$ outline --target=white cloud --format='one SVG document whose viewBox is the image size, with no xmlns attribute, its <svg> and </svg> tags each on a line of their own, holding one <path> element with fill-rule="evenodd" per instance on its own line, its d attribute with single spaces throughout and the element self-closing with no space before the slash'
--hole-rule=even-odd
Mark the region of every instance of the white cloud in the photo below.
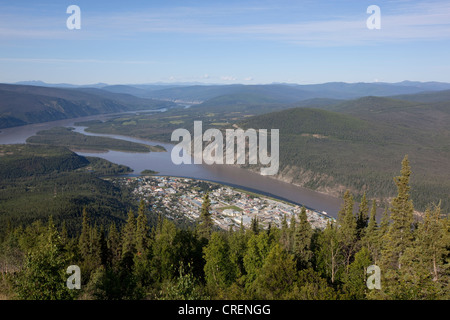
<svg viewBox="0 0 450 320">
<path fill-rule="evenodd" d="M 233 81 L 237 80 L 237 78 L 232 76 L 223 76 L 222 75 L 221 80 L 226 81 Z"/>
</svg>

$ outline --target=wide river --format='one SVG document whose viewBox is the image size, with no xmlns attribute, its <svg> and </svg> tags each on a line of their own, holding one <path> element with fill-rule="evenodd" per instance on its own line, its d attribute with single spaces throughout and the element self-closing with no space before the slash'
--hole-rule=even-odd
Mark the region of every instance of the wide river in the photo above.
<svg viewBox="0 0 450 320">
<path fill-rule="evenodd" d="M 4 129 L 0 133 L 0 144 L 12 144 L 25 143 L 26 139 L 39 131 L 58 126 L 73 126 L 76 131 L 87 135 L 104 136 L 151 145 L 163 145 L 168 152 L 135 153 L 112 151 L 101 153 L 76 152 L 81 155 L 101 157 L 114 163 L 126 165 L 133 169 L 135 174 L 139 174 L 142 170 L 149 169 L 157 171 L 161 175 L 184 177 L 217 182 L 268 195 L 285 200 L 327 213 L 331 216 L 336 217 L 342 203 L 341 199 L 330 196 L 304 188 L 277 180 L 268 176 L 263 176 L 253 172 L 230 165 L 206 165 L 186 164 L 176 165 L 172 163 L 170 155 L 173 145 L 164 143 L 116 135 L 96 134 L 84 132 L 85 127 L 75 127 L 74 123 L 79 121 L 94 120 L 104 120 L 112 115 L 98 115 L 87 117 L 48 122 Z"/>
</svg>

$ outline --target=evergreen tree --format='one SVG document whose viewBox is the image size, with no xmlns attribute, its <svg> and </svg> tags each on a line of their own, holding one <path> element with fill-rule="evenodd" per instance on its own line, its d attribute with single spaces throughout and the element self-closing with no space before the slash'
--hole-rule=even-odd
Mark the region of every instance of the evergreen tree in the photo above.
<svg viewBox="0 0 450 320">
<path fill-rule="evenodd" d="M 149 229 L 148 222 L 146 214 L 146 207 L 145 202 L 142 198 L 138 210 L 138 216 L 136 220 L 136 226 L 135 241 L 136 253 L 134 257 L 134 272 L 137 282 L 142 286 L 146 286 L 150 285 L 152 280 L 151 275 L 149 257 Z"/>
<path fill-rule="evenodd" d="M 338 239 L 338 228 L 336 224 L 328 222 L 327 226 L 319 235 L 317 243 L 316 253 L 317 259 L 318 269 L 320 269 L 324 275 L 330 279 L 331 283 L 335 283 L 338 279 L 343 258 L 341 248 Z"/>
<path fill-rule="evenodd" d="M 63 246 L 68 246 L 69 244 L 69 237 L 66 224 L 66 223 L 65 219 L 62 223 L 61 232 L 60 231 L 61 242 Z"/>
<path fill-rule="evenodd" d="M 368 225 L 366 231 L 362 240 L 363 245 L 367 248 L 374 263 L 377 264 L 381 248 L 381 242 L 379 238 L 379 232 L 376 219 L 376 202 L 377 201 L 373 200 L 369 218 Z"/>
<path fill-rule="evenodd" d="M 79 248 L 82 259 L 84 259 L 89 255 L 90 251 L 90 232 L 89 217 L 85 207 L 84 209 L 83 207 L 82 216 L 82 228 L 81 233 L 79 237 Z"/>
<path fill-rule="evenodd" d="M 198 231 L 197 232 L 200 238 L 202 238 L 209 239 L 211 235 L 213 227 L 213 219 L 212 221 L 210 210 L 211 204 L 209 196 L 209 192 L 206 192 L 204 196 L 199 219 Z"/>
<path fill-rule="evenodd" d="M 244 265 L 244 260 L 243 262 L 245 252 L 247 248 L 247 244 L 248 238 L 243 228 L 238 229 L 240 230 L 234 232 L 229 236 L 229 240 L 230 260 L 234 265 L 236 269 L 236 276 L 238 277 L 242 276 L 245 272 Z"/>
<path fill-rule="evenodd" d="M 302 206 L 299 216 L 300 221 L 298 226 L 296 230 L 295 229 L 294 253 L 297 261 L 297 265 L 299 269 L 307 268 L 311 266 L 311 260 L 313 254 L 311 250 L 311 243 L 313 232 L 311 225 L 307 218 L 306 208 Z"/>
<path fill-rule="evenodd" d="M 135 243 L 136 243 L 135 239 L 136 227 L 136 219 L 134 214 L 132 210 L 130 209 L 128 213 L 128 218 L 126 223 L 122 230 L 122 256 L 124 256 L 128 253 L 134 255 L 136 248 Z"/>
<path fill-rule="evenodd" d="M 261 233 L 257 234 L 251 234 L 247 243 L 247 249 L 243 259 L 245 271 L 245 285 L 247 294 L 248 294 L 250 298 L 253 294 L 253 283 L 263 265 L 265 258 L 269 252 L 272 244 L 271 244 L 269 236 L 265 233 Z"/>
<path fill-rule="evenodd" d="M 110 226 L 108 234 L 107 244 L 108 250 L 108 265 L 113 268 L 117 270 L 117 268 L 121 259 L 121 254 L 122 248 L 120 240 L 120 235 L 118 231 L 114 222 L 110 224 Z"/>
<path fill-rule="evenodd" d="M 169 282 L 163 290 L 162 296 L 159 298 L 162 300 L 205 300 L 210 297 L 204 295 L 198 282 L 198 278 L 197 280 L 191 271 L 186 271 L 182 263 L 179 268 L 179 274 L 178 278 L 173 281 Z M 189 264 L 187 269 L 191 269 Z"/>
<path fill-rule="evenodd" d="M 448 287 L 449 278 L 446 273 L 445 258 L 449 255 L 448 246 L 448 231 L 445 230 L 445 220 L 441 218 L 441 212 L 440 205 L 437 205 L 433 210 L 427 209 L 423 220 L 419 225 L 417 232 L 416 243 L 416 247 L 414 251 L 415 258 L 433 282 L 442 284 L 446 283 Z M 446 294 L 450 293 L 449 288 L 448 288 Z M 415 269 L 419 267 L 418 265 Z"/>
<path fill-rule="evenodd" d="M 402 161 L 401 176 L 394 178 L 398 190 L 398 194 L 392 201 L 390 218 L 392 222 L 389 226 L 388 232 L 384 237 L 384 247 L 383 258 L 384 264 L 388 269 L 397 270 L 401 269 L 401 258 L 407 247 L 411 245 L 413 238 L 412 225 L 413 227 L 413 204 L 409 192 L 410 188 L 409 183 L 411 172 L 407 155 Z"/>
<path fill-rule="evenodd" d="M 387 207 L 386 206 L 382 216 L 379 228 L 378 237 L 378 239 L 380 243 L 380 247 L 382 247 L 383 243 L 383 239 L 385 239 L 385 237 L 389 229 L 390 222 L 390 218 Z"/>
<path fill-rule="evenodd" d="M 100 237 L 99 241 L 100 245 L 100 261 L 102 266 L 106 267 L 108 263 L 108 255 L 109 257 L 107 241 L 105 231 L 103 226 L 101 226 L 100 229 L 99 233 Z"/>
<path fill-rule="evenodd" d="M 338 221 L 339 226 L 338 231 L 338 235 L 339 245 L 342 251 L 345 261 L 346 268 L 346 272 L 348 272 L 348 269 L 356 249 L 357 235 L 357 228 L 356 221 L 355 217 L 353 213 L 354 203 L 353 197 L 349 191 L 347 190 L 344 195 L 344 203 L 342 208 L 338 213 Z"/>
<path fill-rule="evenodd" d="M 177 276 L 176 269 L 179 263 L 174 244 L 177 234 L 177 229 L 173 222 L 162 218 L 161 225 L 156 227 L 151 249 L 152 253 L 151 264 L 151 278 L 160 283 L 167 279 L 171 279 Z"/>
<path fill-rule="evenodd" d="M 259 221 L 257 217 L 255 217 L 251 219 L 251 225 L 250 229 L 254 234 L 258 234 L 260 230 L 259 223 Z"/>
<path fill-rule="evenodd" d="M 135 237 L 136 241 L 136 248 L 138 255 L 144 255 L 148 247 L 149 243 L 149 231 L 148 220 L 146 215 L 146 211 L 145 204 L 144 200 L 141 200 L 138 211 L 138 216 L 136 222 L 136 233 Z"/>
<path fill-rule="evenodd" d="M 427 207 L 423 221 L 419 222 L 417 231 L 415 233 L 415 240 L 405 250 L 403 254 L 399 259 L 401 264 L 401 269 L 397 270 L 390 282 L 388 293 L 390 298 L 399 299 L 441 299 L 449 296 L 450 290 L 448 285 L 449 281 L 444 272 L 444 266 L 445 244 L 443 241 L 445 237 L 440 219 L 440 209 L 438 206 L 432 210 Z"/>
<path fill-rule="evenodd" d="M 288 228 L 287 217 L 285 213 L 281 222 L 281 227 L 280 242 L 283 248 L 288 251 L 291 249 L 290 246 L 290 236 Z M 252 221 L 253 223 L 253 218 Z"/>
<path fill-rule="evenodd" d="M 67 278 L 66 269 L 70 264 L 65 255 L 63 249 L 60 236 L 53 222 L 53 219 L 50 217 L 46 232 L 42 234 L 40 244 L 36 246 L 34 250 L 29 252 L 25 261 L 24 268 L 16 275 L 14 289 L 20 299 L 33 300 L 60 300 L 73 299 L 77 293 L 75 290 L 69 290 L 66 286 L 66 282 Z"/>
<path fill-rule="evenodd" d="M 229 246 L 224 234 L 214 231 L 208 244 L 204 249 L 204 254 L 205 264 L 204 269 L 206 282 L 209 289 L 217 295 L 221 296 L 227 287 L 231 285 L 234 281 L 236 276 L 236 269 L 233 265 L 229 257 Z"/>
<path fill-rule="evenodd" d="M 337 300 L 337 295 L 335 291 L 332 286 L 330 286 L 326 279 L 322 278 L 318 272 L 311 268 L 299 270 L 297 280 L 293 287 L 292 291 L 285 296 L 286 299 L 305 300 Z"/>
<path fill-rule="evenodd" d="M 348 274 L 344 274 L 343 278 L 344 286 L 343 284 L 344 296 L 348 299 L 361 300 L 365 298 L 368 291 L 366 280 L 367 279 L 366 272 L 368 266 L 372 265 L 372 260 L 371 260 L 369 251 L 366 247 L 362 247 L 361 250 L 356 253 L 354 261 L 350 265 Z"/>
<path fill-rule="evenodd" d="M 99 230 L 97 226 L 95 225 L 95 226 L 90 228 L 89 254 L 88 255 L 86 259 L 85 259 L 90 267 L 90 270 L 93 270 L 101 265 L 102 265 L 102 256 L 101 235 Z"/>
<path fill-rule="evenodd" d="M 278 299 L 284 299 L 286 295 L 290 292 L 296 278 L 296 267 L 293 255 L 286 252 L 279 244 L 275 244 L 271 249 L 267 256 L 263 261 L 263 265 L 258 273 L 258 275 L 253 284 L 256 295 L 256 299 L 271 299 L 269 300 Z"/>
<path fill-rule="evenodd" d="M 295 215 L 292 215 L 289 226 L 288 235 L 288 244 L 289 244 L 287 249 L 285 250 L 289 253 L 293 253 L 295 244 L 295 234 L 297 229 L 297 225 Z"/>
<path fill-rule="evenodd" d="M 362 199 L 360 203 L 359 208 L 357 215 L 356 227 L 357 231 L 357 238 L 360 239 L 362 238 L 363 234 L 364 231 L 367 226 L 369 218 L 369 213 L 368 202 L 366 198 L 366 193 L 364 192 Z"/>
</svg>

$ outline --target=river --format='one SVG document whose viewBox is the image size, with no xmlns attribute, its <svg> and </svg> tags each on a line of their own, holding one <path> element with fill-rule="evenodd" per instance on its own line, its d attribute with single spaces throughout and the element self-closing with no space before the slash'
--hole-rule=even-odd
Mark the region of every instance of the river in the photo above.
<svg viewBox="0 0 450 320">
<path fill-rule="evenodd" d="M 133 153 L 127 152 L 111 151 L 100 153 L 76 152 L 80 155 L 101 157 L 114 163 L 126 165 L 134 170 L 134 174 L 138 174 L 143 170 L 147 169 L 158 171 L 160 175 L 174 176 L 205 180 L 221 183 L 272 196 L 276 198 L 282 199 L 320 211 L 324 211 L 335 218 L 342 204 L 342 199 L 337 198 L 277 180 L 268 176 L 263 176 L 245 169 L 229 165 L 208 165 L 186 164 L 176 165 L 172 163 L 170 155 L 173 145 L 154 141 L 109 134 L 96 134 L 85 132 L 83 127 L 75 127 L 74 122 L 92 120 L 105 120 L 113 115 L 98 115 L 81 118 L 69 119 L 2 129 L 0 133 L 0 144 L 10 144 L 25 143 L 26 139 L 39 131 L 58 126 L 72 126 L 76 131 L 87 135 L 104 136 L 151 145 L 160 145 L 166 148 L 167 152 Z"/>
</svg>

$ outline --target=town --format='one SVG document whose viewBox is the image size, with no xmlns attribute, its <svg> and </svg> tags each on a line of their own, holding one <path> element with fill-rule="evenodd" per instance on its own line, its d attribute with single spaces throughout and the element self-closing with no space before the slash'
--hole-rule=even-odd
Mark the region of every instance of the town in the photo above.
<svg viewBox="0 0 450 320">
<path fill-rule="evenodd" d="M 193 222 L 198 221 L 205 192 L 209 192 L 212 218 L 215 224 L 222 229 L 238 228 L 242 225 L 246 228 L 250 227 L 252 219 L 256 218 L 263 229 L 272 226 L 281 227 L 282 222 L 285 218 L 289 224 L 292 218 L 299 222 L 298 216 L 301 210 L 301 206 L 266 196 L 207 181 L 164 176 L 143 176 L 139 177 L 114 178 L 114 183 L 129 187 L 136 199 L 143 199 L 148 203 L 151 210 L 162 213 L 165 217 L 173 220 L 186 218 Z M 313 228 L 325 228 L 328 222 L 335 219 L 323 212 L 307 209 L 307 216 Z"/>
</svg>

